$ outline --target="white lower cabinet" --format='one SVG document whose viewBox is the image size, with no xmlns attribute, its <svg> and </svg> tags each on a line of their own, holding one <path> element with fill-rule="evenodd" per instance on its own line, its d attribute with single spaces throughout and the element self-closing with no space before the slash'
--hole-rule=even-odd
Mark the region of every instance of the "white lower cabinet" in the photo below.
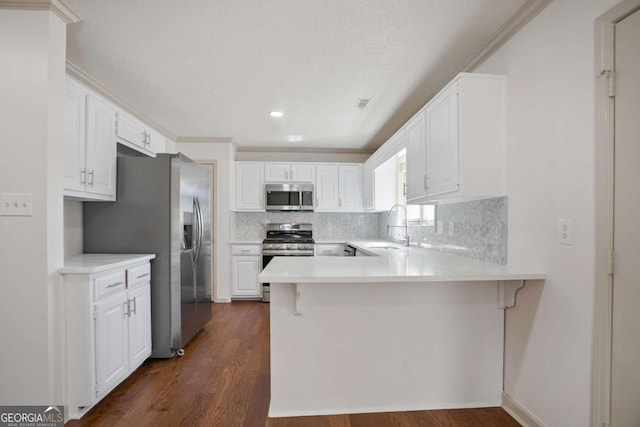
<svg viewBox="0 0 640 427">
<path fill-rule="evenodd" d="M 261 249 L 260 245 L 232 245 L 232 298 L 256 298 L 262 296 L 262 290 L 261 285 L 258 281 L 258 276 L 262 268 L 262 264 Z"/>
<path fill-rule="evenodd" d="M 125 379 L 151 355 L 151 317 L 150 266 L 149 261 L 137 262 L 133 264 L 95 273 L 63 273 L 64 285 L 68 391 L 67 402 L 70 418 L 77 418 L 81 416 Z"/>
</svg>

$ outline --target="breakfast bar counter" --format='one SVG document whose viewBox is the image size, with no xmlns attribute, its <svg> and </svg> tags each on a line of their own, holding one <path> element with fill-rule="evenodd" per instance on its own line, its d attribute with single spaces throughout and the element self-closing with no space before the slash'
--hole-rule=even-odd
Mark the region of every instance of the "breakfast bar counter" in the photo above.
<svg viewBox="0 0 640 427">
<path fill-rule="evenodd" d="M 388 242 L 348 242 L 369 257 L 280 257 L 273 260 L 258 277 L 262 282 L 270 283 L 271 361 L 271 417 L 500 406 L 503 376 L 504 309 L 514 305 L 516 292 L 527 283 L 543 284 L 545 276 L 542 272 L 483 262 L 414 247 L 407 248 Z"/>
</svg>

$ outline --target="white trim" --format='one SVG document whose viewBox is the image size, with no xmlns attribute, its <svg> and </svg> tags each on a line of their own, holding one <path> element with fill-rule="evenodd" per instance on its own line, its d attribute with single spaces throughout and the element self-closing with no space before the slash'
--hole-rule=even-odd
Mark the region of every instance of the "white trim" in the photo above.
<svg viewBox="0 0 640 427">
<path fill-rule="evenodd" d="M 546 425 L 533 414 L 518 402 L 507 393 L 503 391 L 502 396 L 502 408 L 524 427 L 543 427 Z"/>
<path fill-rule="evenodd" d="M 176 137 L 175 142 L 178 143 L 229 143 L 233 141 L 233 137 Z"/>
<path fill-rule="evenodd" d="M 70 24 L 78 22 L 82 19 L 79 14 L 62 0 L 0 0 L 0 8 L 31 10 L 49 10 L 64 21 L 66 24 Z"/>
<path fill-rule="evenodd" d="M 612 327 L 612 278 L 609 274 L 609 251 L 613 248 L 614 166 L 614 98 L 609 96 L 609 85 L 604 71 L 614 71 L 614 30 L 615 24 L 640 8 L 640 0 L 625 0 L 608 11 L 595 21 L 595 103 L 596 197 L 596 242 L 593 343 L 592 356 L 592 387 L 591 426 L 598 427 L 610 423 L 611 397 L 611 349 Z"/>
<path fill-rule="evenodd" d="M 272 411 L 271 405 L 269 408 L 268 417 L 271 418 L 290 417 L 313 416 L 339 415 L 352 414 L 376 413 L 436 410 L 466 409 L 477 408 L 500 407 L 500 402 L 496 401 L 491 401 L 487 402 L 454 403 L 428 404 L 401 405 L 393 406 L 368 407 L 335 409 L 298 411 Z"/>
<path fill-rule="evenodd" d="M 177 138 L 165 128 L 161 126 L 127 102 L 114 92 L 73 63 L 67 59 L 66 64 L 66 73 L 71 76 L 92 90 L 98 93 L 113 103 L 119 108 L 125 111 L 170 139 L 177 142 Z"/>
<path fill-rule="evenodd" d="M 293 147 L 289 148 L 283 147 L 251 147 L 241 146 L 243 147 L 238 147 L 237 152 L 249 152 L 272 153 L 306 153 L 329 154 L 356 154 L 370 155 L 377 151 L 376 150 L 370 149 L 334 149 L 330 148 L 304 147 Z"/>
<path fill-rule="evenodd" d="M 491 38 L 470 60 L 466 62 L 460 71 L 467 72 L 474 70 L 483 63 L 505 44 L 545 8 L 550 4 L 552 0 L 528 0 L 508 21 L 504 23 L 496 33 Z"/>
</svg>

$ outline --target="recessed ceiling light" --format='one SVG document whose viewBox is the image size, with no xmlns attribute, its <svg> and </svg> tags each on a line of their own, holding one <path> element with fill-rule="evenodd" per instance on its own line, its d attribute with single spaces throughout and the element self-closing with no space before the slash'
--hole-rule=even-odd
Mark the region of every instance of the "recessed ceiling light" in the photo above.
<svg viewBox="0 0 640 427">
<path fill-rule="evenodd" d="M 288 142 L 292 142 L 290 143 L 296 142 L 300 142 L 303 140 L 303 136 L 301 135 L 288 135 Z"/>
<path fill-rule="evenodd" d="M 282 117 L 283 115 L 283 113 L 279 111 L 272 111 L 269 113 L 271 117 Z"/>
</svg>

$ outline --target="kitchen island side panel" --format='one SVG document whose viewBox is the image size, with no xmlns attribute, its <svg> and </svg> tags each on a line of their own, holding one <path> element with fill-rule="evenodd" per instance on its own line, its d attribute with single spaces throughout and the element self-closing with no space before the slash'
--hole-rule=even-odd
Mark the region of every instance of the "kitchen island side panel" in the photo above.
<svg viewBox="0 0 640 427">
<path fill-rule="evenodd" d="M 272 283 L 270 312 L 271 330 L 271 397 L 269 417 L 500 406 L 501 400 L 503 368 L 503 311 L 497 307 L 497 282 L 432 282 L 428 283 L 310 283 L 302 284 Z M 296 315 L 296 288 L 299 292 L 299 310 L 302 314 Z"/>
</svg>

